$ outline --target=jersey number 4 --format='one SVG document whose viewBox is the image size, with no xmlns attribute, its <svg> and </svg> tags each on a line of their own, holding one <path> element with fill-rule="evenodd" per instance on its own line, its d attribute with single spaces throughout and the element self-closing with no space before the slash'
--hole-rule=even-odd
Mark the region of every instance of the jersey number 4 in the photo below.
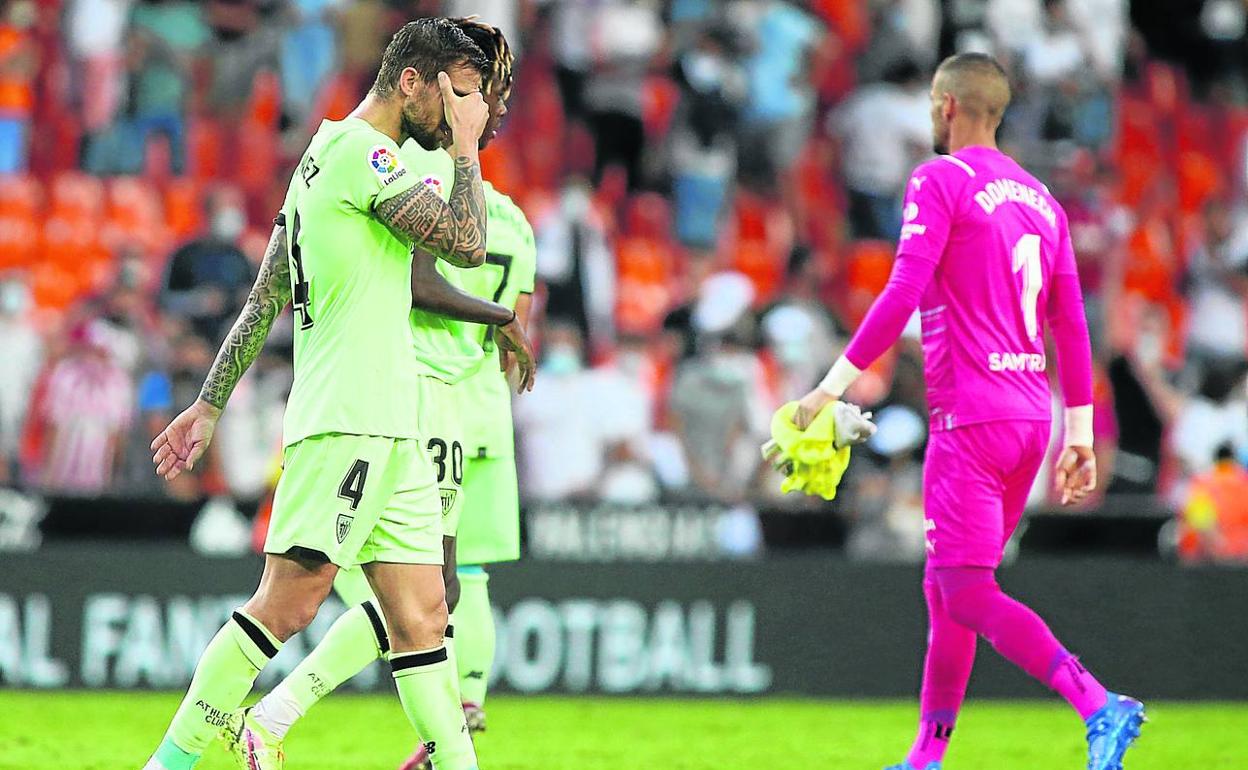
<svg viewBox="0 0 1248 770">
<path fill-rule="evenodd" d="M 310 312 L 310 285 L 305 275 L 301 250 L 299 243 L 300 231 L 300 218 L 297 210 L 294 214 L 290 238 L 290 253 L 294 271 L 292 287 L 292 301 L 294 313 L 299 317 L 300 329 L 305 330 L 309 329 L 315 324 Z"/>
<path fill-rule="evenodd" d="M 1029 233 L 1021 236 L 1015 244 L 1012 251 L 1012 269 L 1014 273 L 1022 273 L 1022 282 L 1021 302 L 1026 332 L 1030 340 L 1034 342 L 1038 336 L 1037 304 L 1043 281 L 1040 250 L 1041 240 L 1038 234 Z"/>
</svg>

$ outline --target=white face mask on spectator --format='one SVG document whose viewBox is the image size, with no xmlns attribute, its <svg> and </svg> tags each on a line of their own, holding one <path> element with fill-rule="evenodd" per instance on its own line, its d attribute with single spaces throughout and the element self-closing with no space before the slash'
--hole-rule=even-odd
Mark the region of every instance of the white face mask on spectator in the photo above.
<svg viewBox="0 0 1248 770">
<path fill-rule="evenodd" d="M 246 217 L 240 208 L 227 207 L 218 210 L 214 213 L 211 224 L 211 231 L 216 238 L 226 241 L 234 241 L 242 234 L 246 225 Z"/>
<path fill-rule="evenodd" d="M 567 345 L 558 344 L 550 346 L 547 350 L 543 368 L 550 374 L 554 376 L 563 376 L 578 372 L 581 368 L 580 358 L 576 349 Z"/>
<path fill-rule="evenodd" d="M 0 285 L 0 314 L 7 316 L 18 316 L 26 310 L 29 304 L 29 291 L 25 284 L 15 281 L 8 281 Z"/>
</svg>

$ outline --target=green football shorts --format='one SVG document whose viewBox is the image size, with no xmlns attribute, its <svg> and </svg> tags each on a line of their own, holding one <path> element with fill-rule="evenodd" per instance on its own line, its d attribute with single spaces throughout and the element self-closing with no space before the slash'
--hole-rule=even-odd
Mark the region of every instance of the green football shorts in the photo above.
<svg viewBox="0 0 1248 770">
<path fill-rule="evenodd" d="M 427 452 L 427 463 L 431 465 L 436 477 L 443 518 L 441 527 L 445 536 L 455 537 L 463 505 L 464 493 L 462 488 L 465 470 L 464 451 L 461 423 L 461 406 L 456 388 L 434 377 L 420 376 L 418 380 L 418 428 Z"/>
<path fill-rule="evenodd" d="M 441 503 L 434 470 L 420 440 L 344 434 L 324 434 L 303 439 L 285 449 L 283 471 L 276 488 L 271 518 L 264 552 L 283 555 L 295 547 L 320 552 L 340 567 L 375 561 L 422 564 L 443 564 Z"/>
<path fill-rule="evenodd" d="M 493 457 L 489 458 L 470 458 L 466 461 L 463 489 L 465 499 L 456 544 L 456 564 L 471 565 L 517 560 L 520 554 L 520 536 L 517 473 L 514 457 Z"/>
</svg>

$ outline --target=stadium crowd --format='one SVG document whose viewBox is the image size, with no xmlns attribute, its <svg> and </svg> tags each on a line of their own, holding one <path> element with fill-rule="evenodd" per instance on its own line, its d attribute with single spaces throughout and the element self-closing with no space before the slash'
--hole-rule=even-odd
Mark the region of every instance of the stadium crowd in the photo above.
<svg viewBox="0 0 1248 770">
<path fill-rule="evenodd" d="M 0 482 L 53 495 L 230 496 L 245 502 L 262 499 L 277 470 L 282 408 L 290 380 L 289 317 L 230 402 L 206 471 L 162 485 L 151 472 L 148 441 L 179 408 L 193 400 L 218 342 L 245 296 L 292 166 L 322 116 L 342 117 L 370 84 L 372 64 L 394 27 L 412 15 L 477 13 L 506 30 L 520 56 L 512 110 L 501 136 L 483 156 L 485 175 L 524 206 L 538 238 L 541 367 L 537 390 L 515 401 L 522 492 L 531 502 L 593 498 L 626 504 L 678 499 L 810 507 L 812 500 L 784 500 L 758 452 L 772 410 L 816 383 L 887 279 L 901 222 L 900 196 L 911 167 L 931 153 L 927 79 L 940 53 L 986 49 L 1008 64 L 1017 88 L 1001 144 L 1047 180 L 1070 214 L 1096 352 L 1098 452 L 1107 494 L 1159 495 L 1181 513 L 1180 548 L 1194 558 L 1248 558 L 1248 151 L 1248 6 L 1238 0 L 1130 4 L 1125 0 L 999 0 L 946 4 L 931 0 L 459 0 L 408 2 L 373 0 L 8 0 L 0 8 Z M 875 410 L 881 430 L 857 460 L 841 507 L 857 516 L 862 549 L 898 539 L 921 548 L 919 478 L 926 427 L 917 325 L 848 395 Z"/>
</svg>

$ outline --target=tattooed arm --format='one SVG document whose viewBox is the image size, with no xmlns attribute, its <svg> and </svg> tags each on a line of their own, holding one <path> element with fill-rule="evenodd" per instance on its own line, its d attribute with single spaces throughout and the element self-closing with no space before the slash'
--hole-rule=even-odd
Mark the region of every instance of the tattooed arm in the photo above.
<svg viewBox="0 0 1248 770">
<path fill-rule="evenodd" d="M 286 232 L 284 225 L 276 225 L 271 236 L 255 282 L 243 308 L 219 350 L 200 392 L 200 399 L 221 410 L 240 379 L 254 361 L 263 347 L 274 320 L 290 301 L 292 292 L 287 255 Z"/>
<path fill-rule="evenodd" d="M 211 442 L 216 423 L 232 391 L 262 349 L 275 319 L 291 298 L 285 227 L 279 224 L 274 227 L 258 274 L 246 303 L 222 345 L 201 389 L 199 398 L 154 439 L 151 445 L 157 475 L 171 481 L 183 471 L 191 470 Z"/>
<path fill-rule="evenodd" d="M 444 202 L 428 185 L 420 184 L 377 205 L 375 212 L 378 219 L 397 231 L 405 234 L 419 247 L 457 267 L 477 267 L 484 263 L 486 254 L 486 213 L 479 161 L 474 156 L 460 155 L 455 158 L 455 175 L 449 202 Z"/>
</svg>

